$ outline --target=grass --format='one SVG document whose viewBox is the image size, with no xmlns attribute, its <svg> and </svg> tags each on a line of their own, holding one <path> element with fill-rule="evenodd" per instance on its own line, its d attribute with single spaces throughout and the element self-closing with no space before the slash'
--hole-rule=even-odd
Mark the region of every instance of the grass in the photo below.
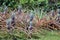
<svg viewBox="0 0 60 40">
<path fill-rule="evenodd" d="M 0 40 L 60 40 L 60 32 L 56 31 L 51 31 L 43 30 L 42 33 L 38 33 L 37 31 L 37 33 L 33 33 L 32 36 L 32 38 L 31 39 L 27 38 L 25 33 L 23 32 L 19 32 L 16 30 L 15 29 L 11 36 L 9 33 L 2 31 L 0 31 Z"/>
<path fill-rule="evenodd" d="M 37 38 L 35 38 L 36 36 L 35 37 L 31 37 L 33 38 L 28 40 L 60 40 L 60 37 L 59 32 L 55 31 L 45 31 L 45 29 L 43 33 L 38 33 L 37 36 Z"/>
<path fill-rule="evenodd" d="M 44 40 L 59 40 L 60 38 L 59 39 L 60 36 L 60 35 L 59 35 L 55 32 L 50 32 L 52 33 L 48 32 L 43 39 Z"/>
</svg>

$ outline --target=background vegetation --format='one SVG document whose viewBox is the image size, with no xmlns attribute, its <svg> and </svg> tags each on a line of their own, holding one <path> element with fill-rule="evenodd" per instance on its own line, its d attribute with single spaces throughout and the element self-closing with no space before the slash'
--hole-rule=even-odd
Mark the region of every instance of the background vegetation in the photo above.
<svg viewBox="0 0 60 40">
<path fill-rule="evenodd" d="M 49 7 L 51 2 L 52 6 L 54 4 L 55 5 L 59 5 L 60 3 L 59 4 L 60 0 L 49 0 L 51 1 L 47 0 L 0 0 L 0 6 L 6 5 L 7 6 L 12 8 L 16 8 L 18 5 L 22 5 L 23 8 L 27 8 L 32 9 L 36 8 L 40 7 L 38 8 L 45 7 Z"/>
</svg>

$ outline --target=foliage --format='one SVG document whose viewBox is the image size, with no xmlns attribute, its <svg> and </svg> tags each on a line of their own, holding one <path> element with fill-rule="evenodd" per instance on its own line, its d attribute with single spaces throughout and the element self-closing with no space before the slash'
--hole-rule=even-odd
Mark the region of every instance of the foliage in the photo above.
<svg viewBox="0 0 60 40">
<path fill-rule="evenodd" d="M 19 0 L 0 0 L 0 6 L 4 6 L 5 5 L 9 7 L 16 8 L 19 2 Z"/>
<path fill-rule="evenodd" d="M 40 7 L 38 8 L 45 7 L 43 8 L 50 7 L 50 5 L 48 5 L 50 1 L 48 0 L 0 0 L 0 6 L 6 5 L 7 6 L 11 8 L 13 8 L 13 9 L 18 7 L 18 5 L 22 5 L 23 8 L 33 9 L 33 11 L 35 7 L 36 8 Z M 59 0 L 58 1 L 58 3 L 56 1 L 57 4 L 56 5 L 58 4 L 59 6 L 60 1 L 59 3 Z"/>
</svg>

